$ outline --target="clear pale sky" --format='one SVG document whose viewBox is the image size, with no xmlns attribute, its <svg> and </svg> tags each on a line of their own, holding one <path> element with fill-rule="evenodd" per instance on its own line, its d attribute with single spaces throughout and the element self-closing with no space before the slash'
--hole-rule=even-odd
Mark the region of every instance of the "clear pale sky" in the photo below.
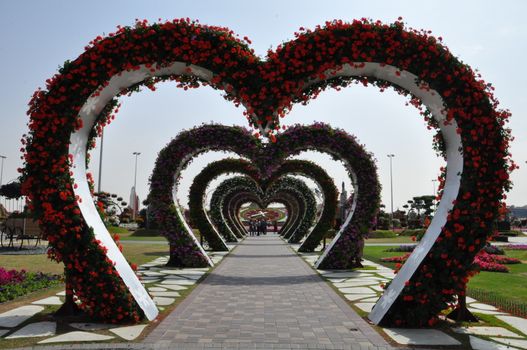
<svg viewBox="0 0 527 350">
<path fill-rule="evenodd" d="M 516 139 L 511 149 L 514 159 L 522 167 L 513 174 L 514 188 L 510 193 L 508 204 L 527 205 L 527 141 L 526 73 L 524 64 L 527 52 L 527 30 L 525 24 L 527 2 L 523 1 L 344 1 L 87 1 L 4 1 L 0 1 L 0 75 L 3 79 L 0 89 L 0 154 L 8 157 L 5 162 L 3 182 L 7 183 L 18 176 L 16 170 L 22 164 L 19 158 L 20 138 L 27 130 L 27 104 L 33 92 L 55 73 L 65 60 L 74 59 L 83 52 L 84 45 L 97 36 L 114 31 L 117 25 L 133 25 L 136 18 L 152 21 L 185 17 L 197 19 L 202 23 L 229 27 L 242 37 L 248 35 L 257 54 L 264 57 L 267 50 L 293 38 L 293 33 L 301 26 L 309 28 L 333 19 L 351 20 L 364 17 L 391 22 L 402 16 L 408 27 L 430 29 L 435 36 L 442 36 L 444 42 L 456 56 L 480 72 L 485 80 L 492 83 L 502 108 L 509 108 L 513 115 L 510 126 Z M 375 155 L 383 188 L 383 203 L 390 207 L 390 183 L 388 154 L 395 154 L 393 165 L 394 208 L 400 207 L 413 196 L 431 194 L 442 160 L 437 158 L 431 148 L 432 136 L 415 108 L 405 106 L 405 99 L 392 92 L 381 93 L 374 88 L 353 86 L 339 92 L 327 91 L 306 106 L 295 106 L 290 114 L 282 120 L 286 125 L 322 121 L 352 133 Z M 224 100 L 219 92 L 206 88 L 185 92 L 168 83 L 160 86 L 156 92 L 146 91 L 121 99 L 122 107 L 115 122 L 105 129 L 102 189 L 119 194 L 128 199 L 134 176 L 134 151 L 140 152 L 137 177 L 139 197 L 142 201 L 148 192 L 148 181 L 158 152 L 181 130 L 212 121 L 218 123 L 247 126 L 241 109 Z M 183 174 L 179 200 L 186 205 L 186 196 L 193 176 L 208 162 L 223 155 L 213 154 L 197 158 Z M 304 154 L 304 158 L 320 161 L 338 183 L 346 179 L 342 165 L 314 154 Z M 91 170 L 97 179 L 99 157 L 97 148 L 92 156 Z"/>
</svg>

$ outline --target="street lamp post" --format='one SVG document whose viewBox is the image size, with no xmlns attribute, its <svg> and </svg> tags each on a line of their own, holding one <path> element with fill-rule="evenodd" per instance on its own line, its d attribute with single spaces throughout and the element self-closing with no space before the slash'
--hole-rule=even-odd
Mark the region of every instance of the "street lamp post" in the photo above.
<svg viewBox="0 0 527 350">
<path fill-rule="evenodd" d="M 4 160 L 8 157 L 1 155 L 0 156 L 1 161 L 0 170 L 0 186 L 2 186 L 3 182 L 2 183 L 3 179 L 3 172 Z"/>
<path fill-rule="evenodd" d="M 136 204 L 137 192 L 136 188 L 137 172 L 137 166 L 138 156 L 142 153 L 138 152 L 133 152 L 133 154 L 135 157 L 135 162 L 134 181 L 134 196 L 132 206 L 132 218 L 135 222 L 136 214 L 136 212 L 138 208 L 136 207 L 137 203 Z"/>
<path fill-rule="evenodd" d="M 392 228 L 392 232 L 394 229 L 393 210 L 393 185 L 392 166 L 392 160 L 395 155 L 393 154 L 388 154 L 387 157 L 389 157 L 390 161 L 390 181 L 391 199 L 391 210 L 390 223 Z"/>
<path fill-rule="evenodd" d="M 436 190 L 436 183 L 438 180 L 436 179 L 432 179 L 434 180 L 431 180 L 433 184 L 433 188 L 434 202 L 434 207 L 437 208 L 437 205 L 435 197 L 437 197 Z"/>
<path fill-rule="evenodd" d="M 101 132 L 100 151 L 99 167 L 98 182 L 98 193 L 101 193 L 101 189 L 102 171 L 103 153 L 103 146 L 104 132 L 104 128 Z"/>
</svg>

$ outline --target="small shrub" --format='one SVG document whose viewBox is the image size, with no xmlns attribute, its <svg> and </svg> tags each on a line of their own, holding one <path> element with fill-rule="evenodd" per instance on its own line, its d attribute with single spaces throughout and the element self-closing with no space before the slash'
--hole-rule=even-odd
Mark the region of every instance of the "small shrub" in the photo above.
<svg viewBox="0 0 527 350">
<path fill-rule="evenodd" d="M 483 249 L 487 254 L 502 255 L 504 255 L 505 254 L 503 250 L 500 247 L 488 244 Z"/>
<path fill-rule="evenodd" d="M 371 231 L 368 235 L 368 238 L 393 238 L 397 237 L 397 235 L 394 231 L 388 230 L 377 230 L 372 232 Z"/>
<path fill-rule="evenodd" d="M 400 263 L 401 264 L 405 262 L 410 255 L 411 254 L 406 254 L 402 256 L 397 256 L 391 257 L 383 258 L 379 259 L 383 262 L 398 263 Z"/>
<path fill-rule="evenodd" d="M 512 250 L 527 250 L 527 244 L 510 244 L 504 247 L 507 249 Z"/>
<path fill-rule="evenodd" d="M 415 245 L 400 245 L 400 246 L 387 249 L 385 252 L 413 252 L 414 248 L 415 250 Z"/>
<path fill-rule="evenodd" d="M 425 232 L 425 229 L 405 229 L 398 234 L 401 236 L 407 236 L 409 237 L 416 236 L 416 237 L 420 235 L 422 236 Z"/>
<path fill-rule="evenodd" d="M 0 287 L 0 303 L 8 301 L 40 289 L 46 288 L 58 284 L 61 280 L 61 276 L 41 273 L 28 273 L 23 270 L 19 271 L 13 270 L 7 271 L 0 267 L 0 274 L 1 278 Z"/>
</svg>

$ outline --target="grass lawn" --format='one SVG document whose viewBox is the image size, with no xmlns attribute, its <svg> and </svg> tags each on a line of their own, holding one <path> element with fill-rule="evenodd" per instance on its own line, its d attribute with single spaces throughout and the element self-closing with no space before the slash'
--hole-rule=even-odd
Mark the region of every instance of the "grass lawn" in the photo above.
<svg viewBox="0 0 527 350">
<path fill-rule="evenodd" d="M 46 254 L 41 254 L 39 255 L 0 255 L 0 266 L 6 269 L 24 269 L 33 272 L 40 272 L 58 274 L 63 274 L 63 265 L 48 259 Z M 168 246 L 157 244 L 143 244 L 129 243 L 122 241 L 123 253 L 128 260 L 133 263 L 140 264 L 146 263 L 160 256 L 168 255 Z"/>
<path fill-rule="evenodd" d="M 151 261 L 161 256 L 165 256 L 169 254 L 169 250 L 168 243 L 166 246 L 161 244 L 144 244 L 128 243 L 125 241 L 122 242 L 123 250 L 123 254 L 129 261 L 138 265 L 146 263 Z"/>
<path fill-rule="evenodd" d="M 408 243 L 415 243 L 410 236 L 398 236 L 398 237 L 392 238 L 369 238 L 365 239 L 365 244 L 386 243 L 399 243 L 403 244 Z"/>
<path fill-rule="evenodd" d="M 39 272 L 57 274 L 63 274 L 63 264 L 59 264 L 49 259 L 46 254 L 40 254 L 38 255 L 0 255 L 0 266 L 8 270 L 13 269 L 19 270 L 24 269 L 31 272 Z"/>
<path fill-rule="evenodd" d="M 130 231 L 124 228 L 118 227 L 109 227 L 110 233 L 117 233 L 121 241 L 126 241 L 130 240 L 137 241 L 155 241 L 166 242 L 166 237 L 162 236 L 160 231 L 157 230 L 139 229 L 136 231 Z"/>
<path fill-rule="evenodd" d="M 527 293 L 525 293 L 527 283 L 527 251 L 509 250 L 505 250 L 507 256 L 520 259 L 526 263 L 520 264 L 505 265 L 510 269 L 510 273 L 487 272 L 483 271 L 469 280 L 468 288 L 475 288 L 494 293 L 498 297 L 508 300 L 512 300 L 523 303 L 527 303 Z M 364 249 L 364 258 L 391 268 L 395 267 L 394 263 L 381 262 L 379 258 L 404 255 L 404 253 L 398 252 L 385 252 L 391 247 L 381 246 L 366 246 Z"/>
</svg>

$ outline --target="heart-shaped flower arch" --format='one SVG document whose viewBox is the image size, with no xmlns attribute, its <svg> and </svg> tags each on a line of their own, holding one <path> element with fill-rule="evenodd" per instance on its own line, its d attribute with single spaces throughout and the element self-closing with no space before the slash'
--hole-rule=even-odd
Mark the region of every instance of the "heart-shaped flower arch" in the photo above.
<svg viewBox="0 0 527 350">
<path fill-rule="evenodd" d="M 295 226 L 294 224 L 297 218 L 295 216 L 300 213 L 299 207 L 298 198 L 292 196 L 285 192 L 281 192 L 273 197 L 273 203 L 281 204 L 285 207 L 286 213 L 284 215 L 285 220 L 277 234 L 284 236 Z M 240 232 L 244 235 L 248 234 L 246 227 L 241 222 L 239 215 L 244 204 L 256 204 L 262 210 L 267 211 L 263 204 L 258 204 L 258 198 L 256 198 L 250 194 L 246 193 L 240 193 L 239 195 L 231 199 L 232 206 L 227 213 L 227 215 L 239 222 L 241 227 Z"/>
<path fill-rule="evenodd" d="M 289 190 L 275 193 L 267 202 L 267 204 L 262 203 L 260 204 L 259 198 L 253 199 L 254 197 L 251 193 L 243 192 L 233 193 L 226 197 L 227 204 L 223 209 L 223 215 L 228 218 L 228 221 L 233 223 L 242 230 L 246 230 L 240 220 L 239 213 L 243 204 L 250 203 L 255 203 L 263 209 L 267 207 L 272 203 L 280 203 L 287 207 L 291 214 L 287 219 L 279 233 L 283 236 L 289 235 L 296 231 L 302 224 L 306 210 L 306 206 L 304 202 L 305 198 L 298 197 L 298 191 L 292 192 Z M 300 229 L 299 232 L 305 231 L 305 229 Z"/>
<path fill-rule="evenodd" d="M 278 233 L 284 237 L 292 228 L 296 226 L 296 221 L 299 220 L 300 211 L 300 204 L 298 198 L 284 192 L 281 192 L 274 197 L 273 198 L 273 202 L 281 204 L 286 208 L 286 212 L 287 214 L 284 222 Z M 243 204 L 255 204 L 263 209 L 264 207 L 263 203 L 259 203 L 259 198 L 248 192 L 241 192 L 232 198 L 233 203 L 230 211 L 223 215 L 230 216 L 236 218 L 233 213 L 238 213 L 241 211 Z M 249 234 L 243 226 L 239 232 L 243 235 Z"/>
<path fill-rule="evenodd" d="M 160 151 L 150 180 L 151 184 L 148 199 L 151 211 L 156 218 L 170 244 L 170 265 L 179 266 L 204 266 L 211 263 L 186 222 L 178 206 L 174 205 L 180 173 L 194 157 L 206 151 L 228 151 L 233 152 L 254 162 L 261 171 L 262 178 L 270 178 L 289 157 L 308 150 L 316 150 L 330 154 L 336 159 L 342 160 L 348 172 L 355 191 L 354 199 L 351 212 L 332 242 L 319 261 L 319 266 L 326 268 L 348 268 L 360 266 L 364 236 L 372 225 L 378 209 L 380 200 L 380 186 L 378 182 L 376 168 L 372 157 L 354 137 L 343 131 L 321 123 L 310 126 L 295 126 L 276 136 L 276 142 L 263 145 L 246 130 L 238 127 L 230 127 L 218 125 L 205 125 L 182 132 Z M 215 235 L 205 236 L 212 250 L 228 250 L 227 246 L 221 236 Z M 303 241 L 299 251 L 312 251 L 319 245 L 319 240 L 311 239 Z M 207 235 L 210 231 L 203 231 Z"/>
<path fill-rule="evenodd" d="M 295 102 L 306 102 L 327 87 L 341 88 L 353 81 L 378 86 L 383 89 L 390 85 L 411 96 L 411 104 L 427 107 L 422 112 L 430 126 L 441 130 L 436 140 L 448 161 L 442 200 L 422 242 L 399 273 L 370 316 L 373 321 L 394 324 L 425 325 L 434 320 L 439 311 L 463 291 L 468 269 L 475 255 L 491 234 L 501 201 L 510 185 L 508 172 L 515 167 L 508 152 L 510 133 L 504 127 L 510 113 L 498 110 L 490 85 L 481 80 L 469 67 L 455 58 L 442 43 L 425 31 L 406 30 L 401 22 L 388 25 L 363 19 L 349 23 L 334 21 L 310 31 L 299 33 L 295 39 L 270 52 L 265 62 L 260 61 L 248 47 L 224 28 L 211 27 L 184 20 L 148 25 L 145 21 L 137 23 L 135 28 L 124 27 L 106 37 L 94 40 L 78 58 L 65 64 L 58 74 L 47 81 L 46 90 L 37 90 L 30 103 L 30 132 L 25 138 L 25 163 L 22 189 L 51 244 L 51 257 L 65 263 L 69 286 L 80 298 L 82 307 L 94 315 L 113 322 L 136 320 L 144 311 L 149 320 L 156 316 L 157 311 L 97 216 L 86 180 L 85 162 L 88 145 L 96 127 L 103 128 L 110 114 L 114 96 L 131 91 L 141 84 L 151 86 L 158 80 L 177 79 L 186 87 L 193 87 L 202 81 L 226 92 L 226 98 L 245 105 L 249 121 L 273 139 L 272 130 L 278 128 L 278 118 L 285 115 Z M 432 275 L 440 281 L 432 284 L 428 275 Z M 115 299 L 105 300 L 104 295 L 113 295 Z"/>
<path fill-rule="evenodd" d="M 303 181 L 289 176 L 281 177 L 274 181 L 264 192 L 253 179 L 245 176 L 238 176 L 224 180 L 212 194 L 210 205 L 211 215 L 212 220 L 217 226 L 226 221 L 231 227 L 235 225 L 238 212 L 232 202 L 235 198 L 241 194 L 243 195 L 241 202 L 245 201 L 249 198 L 254 201 L 262 207 L 265 207 L 271 203 L 281 199 L 280 197 L 284 192 L 297 199 L 298 205 L 298 212 L 291 212 L 292 216 L 296 216 L 299 218 L 292 224 L 294 232 L 299 231 L 298 235 L 302 236 L 306 234 L 312 226 L 316 216 L 316 201 L 312 192 Z M 228 213 L 224 213 L 225 208 Z"/>
<path fill-rule="evenodd" d="M 201 235 L 207 236 L 215 233 L 210 225 L 206 212 L 203 205 L 206 190 L 210 182 L 222 174 L 239 173 L 252 177 L 264 190 L 281 176 L 288 174 L 302 175 L 311 178 L 319 187 L 324 197 L 323 209 L 317 224 L 306 239 L 314 240 L 319 243 L 330 228 L 335 216 L 337 201 L 337 190 L 332 179 L 322 168 L 311 162 L 300 160 L 288 160 L 281 164 L 268 179 L 262 179 L 261 173 L 254 164 L 245 160 L 229 158 L 211 163 L 204 168 L 193 180 L 189 193 L 189 204 L 190 218 L 194 225 L 199 230 Z M 227 227 L 219 223 L 219 231 L 226 241 L 237 242 L 236 232 L 230 232 Z M 291 243 L 298 243 L 303 237 L 299 236 L 302 232 L 298 230 L 296 235 L 284 237 Z"/>
</svg>

